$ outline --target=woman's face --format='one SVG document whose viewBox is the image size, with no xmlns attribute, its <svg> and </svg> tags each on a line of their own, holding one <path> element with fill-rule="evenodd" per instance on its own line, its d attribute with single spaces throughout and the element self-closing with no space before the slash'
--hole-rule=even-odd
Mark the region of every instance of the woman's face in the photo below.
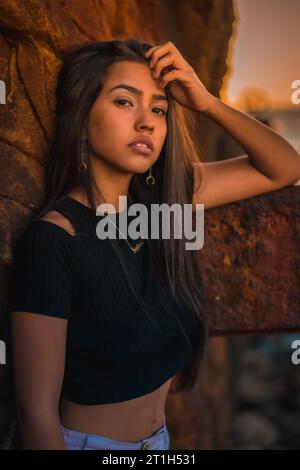
<svg viewBox="0 0 300 470">
<path fill-rule="evenodd" d="M 87 129 L 87 134 L 92 158 L 96 158 L 98 162 L 107 165 L 112 169 L 124 173 L 145 173 L 155 162 L 159 156 L 167 134 L 166 114 L 168 107 L 167 99 L 160 99 L 151 95 L 159 95 L 166 98 L 165 90 L 158 87 L 158 81 L 152 78 L 150 66 L 143 64 L 127 61 L 114 64 L 109 68 L 107 79 L 98 98 L 91 109 Z M 138 154 L 128 144 L 142 136 L 150 137 L 153 145 L 153 151 L 148 154 Z M 140 90 L 139 94 L 124 88 L 111 89 L 121 84 L 125 84 Z"/>
</svg>

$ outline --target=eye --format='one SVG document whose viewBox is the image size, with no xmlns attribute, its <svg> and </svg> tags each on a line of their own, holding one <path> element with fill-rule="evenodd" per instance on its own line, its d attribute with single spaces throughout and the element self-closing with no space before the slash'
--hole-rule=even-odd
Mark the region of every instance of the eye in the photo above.
<svg viewBox="0 0 300 470">
<path fill-rule="evenodd" d="M 131 104 L 130 101 L 129 101 L 126 99 L 118 99 L 114 101 L 115 103 L 126 102 Z M 166 116 L 167 112 L 164 110 L 159 108 L 155 108 L 153 109 L 157 109 L 163 113 L 163 116 Z"/>
</svg>

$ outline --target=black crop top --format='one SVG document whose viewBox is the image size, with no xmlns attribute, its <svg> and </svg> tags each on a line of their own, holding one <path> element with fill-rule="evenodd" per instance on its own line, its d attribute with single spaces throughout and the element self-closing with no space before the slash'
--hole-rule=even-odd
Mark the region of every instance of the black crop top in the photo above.
<svg viewBox="0 0 300 470">
<path fill-rule="evenodd" d="M 76 235 L 72 235 L 56 224 L 45 220 L 33 220 L 18 240 L 13 251 L 12 274 L 12 292 L 9 296 L 9 311 L 24 311 L 68 319 L 65 367 L 61 396 L 78 404 L 91 405 L 125 401 L 151 392 L 160 386 L 191 361 L 198 340 L 196 324 L 199 320 L 191 311 L 180 309 L 171 298 L 162 293 L 153 274 L 153 260 L 151 254 L 151 240 L 145 239 L 142 248 L 136 253 L 132 252 L 123 238 L 117 240 L 126 268 L 130 268 L 130 279 L 142 300 L 142 307 L 128 285 L 127 278 L 111 246 L 111 240 L 97 238 L 96 225 L 102 216 L 97 216 L 94 210 L 70 197 L 66 198 L 50 207 L 69 219 L 76 231 Z"/>
</svg>

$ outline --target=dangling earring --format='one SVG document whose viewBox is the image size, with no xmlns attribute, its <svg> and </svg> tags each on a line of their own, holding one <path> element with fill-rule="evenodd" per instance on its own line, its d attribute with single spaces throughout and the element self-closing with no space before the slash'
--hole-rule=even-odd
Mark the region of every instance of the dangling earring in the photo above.
<svg viewBox="0 0 300 470">
<path fill-rule="evenodd" d="M 149 168 L 149 173 L 146 179 L 146 183 L 150 186 L 150 185 L 154 185 L 155 181 L 155 179 L 153 175 L 152 174 L 152 167 Z"/>
<path fill-rule="evenodd" d="M 80 157 L 80 163 L 78 167 L 79 171 L 83 173 L 85 173 L 88 167 L 87 168 L 88 150 L 88 141 L 86 138 L 85 140 L 81 140 Z"/>
</svg>

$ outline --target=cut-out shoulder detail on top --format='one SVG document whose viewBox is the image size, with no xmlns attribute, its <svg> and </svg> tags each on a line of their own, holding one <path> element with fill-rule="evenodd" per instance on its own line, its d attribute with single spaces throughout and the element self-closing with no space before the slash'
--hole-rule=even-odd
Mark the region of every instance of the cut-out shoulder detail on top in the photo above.
<svg viewBox="0 0 300 470">
<path fill-rule="evenodd" d="M 75 229 L 72 223 L 71 223 L 69 219 L 68 219 L 59 212 L 55 210 L 51 210 L 48 212 L 38 220 L 46 221 L 58 226 L 61 228 L 70 235 L 74 236 L 77 234 Z"/>
<path fill-rule="evenodd" d="M 96 232 L 98 218 L 93 210 L 88 209 L 74 200 L 62 198 L 56 201 L 36 217 L 23 232 L 14 246 L 7 303 L 8 311 L 32 312 L 69 320 L 66 348 L 65 371 L 60 396 L 80 405 L 97 405 L 123 402 L 151 393 L 190 362 L 199 343 L 201 323 L 196 313 L 187 306 L 177 304 L 173 296 L 159 286 L 151 243 L 146 240 L 144 248 L 134 255 L 123 238 L 117 240 L 118 250 L 114 250 L 109 238 L 99 239 Z M 69 220 L 73 227 L 68 226 L 65 219 Z"/>
</svg>

